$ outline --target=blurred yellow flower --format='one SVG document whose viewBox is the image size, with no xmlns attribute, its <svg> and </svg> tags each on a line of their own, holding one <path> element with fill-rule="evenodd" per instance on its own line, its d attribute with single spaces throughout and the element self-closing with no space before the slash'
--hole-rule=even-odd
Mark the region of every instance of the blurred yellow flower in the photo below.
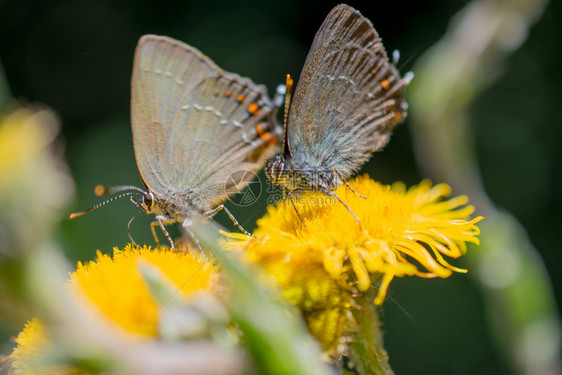
<svg viewBox="0 0 562 375">
<path fill-rule="evenodd" d="M 21 245 L 22 249 L 34 247 L 29 243 L 36 238 L 28 233 L 42 233 L 58 220 L 58 211 L 73 198 L 74 185 L 66 170 L 66 166 L 60 154 L 61 149 L 55 141 L 60 127 L 56 114 L 43 106 L 36 105 L 18 108 L 6 114 L 0 115 L 0 226 L 8 227 L 7 232 L 17 237 L 9 241 L 4 241 L 0 246 L 11 247 L 2 251 L 16 252 L 14 244 Z M 27 229 L 23 235 L 19 235 L 21 225 L 24 216 Z"/>
<path fill-rule="evenodd" d="M 58 132 L 58 123 L 52 112 L 48 110 L 35 110 L 31 108 L 20 108 L 20 109 L 0 117 L 0 188 L 3 188 L 5 184 L 9 183 L 13 185 L 9 178 L 16 176 L 23 176 L 28 172 L 27 168 L 34 165 L 31 161 L 36 162 L 46 147 L 51 143 Z"/>
<path fill-rule="evenodd" d="M 202 291 L 215 292 L 219 278 L 216 268 L 209 262 L 202 261 L 199 257 L 184 251 L 172 251 L 168 249 L 151 249 L 146 246 L 140 249 L 127 245 L 122 251 L 115 247 L 113 257 L 98 252 L 96 260 L 83 264 L 79 262 L 77 270 L 70 275 L 69 286 L 78 299 L 94 306 L 106 317 L 127 332 L 148 338 L 158 336 L 158 316 L 160 307 L 153 298 L 147 285 L 143 280 L 137 265 L 140 260 L 157 268 L 166 278 L 177 286 L 178 295 L 188 300 L 190 296 Z M 49 341 L 44 328 L 35 318 L 25 326 L 16 339 L 17 346 L 11 354 L 12 366 L 15 374 L 37 374 L 41 373 L 72 374 L 79 373 L 80 369 L 56 367 L 52 369 L 41 366 L 33 367 L 33 359 L 48 347 Z"/>
<path fill-rule="evenodd" d="M 58 364 L 42 365 L 37 360 L 46 354 L 46 352 L 52 350 L 46 330 L 36 318 L 28 322 L 15 340 L 17 345 L 10 357 L 13 362 L 12 367 L 10 372 L 16 375 L 20 374 L 31 375 L 83 375 L 90 374 L 90 372 L 84 371 L 66 364 Z"/>
<path fill-rule="evenodd" d="M 218 274 L 210 262 L 205 263 L 198 257 L 186 251 L 172 251 L 168 248 L 154 249 L 145 246 L 140 250 L 128 244 L 122 251 L 114 247 L 113 257 L 102 253 L 98 251 L 96 260 L 85 265 L 79 262 L 77 269 L 71 276 L 70 284 L 78 296 L 84 296 L 111 320 L 130 332 L 148 336 L 156 336 L 157 315 L 159 307 L 150 294 L 149 290 L 143 280 L 137 266 L 138 259 L 142 259 L 155 266 L 172 282 L 178 286 L 178 290 L 186 296 L 195 291 L 210 291 L 215 287 L 218 280 Z"/>
<path fill-rule="evenodd" d="M 375 304 L 380 305 L 384 300 L 389 284 L 394 277 L 415 276 L 426 278 L 450 276 L 453 271 L 466 272 L 449 264 L 444 257 L 457 258 L 465 253 L 467 242 L 478 243 L 479 228 L 475 225 L 482 217 L 469 220 L 474 208 L 468 205 L 468 197 L 462 196 L 446 200 L 451 193 L 449 185 L 439 184 L 434 186 L 427 180 L 407 190 L 401 182 L 388 187 L 363 176 L 349 182 L 350 187 L 367 198 L 360 197 L 344 185 L 335 192 L 361 220 L 361 227 L 345 207 L 335 199 L 321 193 L 310 192 L 295 197 L 296 207 L 304 222 L 300 221 L 294 208 L 288 200 L 269 207 L 266 215 L 259 220 L 254 238 L 240 234 L 229 234 L 239 240 L 232 246 L 245 250 L 245 257 L 250 261 L 260 264 L 282 287 L 284 295 L 303 312 L 311 331 L 326 349 L 335 349 L 343 338 L 348 313 L 354 302 L 354 294 L 367 291 L 373 284 L 372 278 L 377 279 Z"/>
</svg>

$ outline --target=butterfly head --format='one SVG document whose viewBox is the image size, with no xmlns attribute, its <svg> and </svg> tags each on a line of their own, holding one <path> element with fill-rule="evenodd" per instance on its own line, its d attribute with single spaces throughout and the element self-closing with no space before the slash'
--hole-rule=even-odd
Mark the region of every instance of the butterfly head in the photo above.
<svg viewBox="0 0 562 375">
<path fill-rule="evenodd" d="M 273 158 L 265 160 L 265 166 L 264 171 L 266 176 L 273 184 L 280 185 L 286 185 L 288 177 L 286 170 L 286 161 L 284 155 L 278 155 Z"/>
</svg>

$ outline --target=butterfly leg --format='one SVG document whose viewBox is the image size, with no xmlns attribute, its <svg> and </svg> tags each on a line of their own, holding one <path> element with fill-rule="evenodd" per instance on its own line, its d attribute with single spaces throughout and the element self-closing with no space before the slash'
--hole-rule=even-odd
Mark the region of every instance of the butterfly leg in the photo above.
<svg viewBox="0 0 562 375">
<path fill-rule="evenodd" d="M 345 184 L 345 186 L 349 189 L 355 194 L 362 198 L 367 199 L 366 197 L 358 193 L 352 188 L 348 185 L 348 184 L 336 170 L 333 170 L 341 181 Z"/>
<path fill-rule="evenodd" d="M 306 225 L 299 212 L 294 201 L 293 196 L 294 193 L 298 191 L 296 190 L 289 190 L 288 194 L 289 200 L 290 200 L 297 215 L 304 227 Z M 285 192 L 285 188 L 283 191 Z"/>
<path fill-rule="evenodd" d="M 182 224 L 182 226 L 186 231 L 188 235 L 197 247 L 199 251 L 202 261 L 206 261 L 206 257 L 205 253 L 202 248 L 199 241 L 193 232 L 190 227 L 192 222 L 188 219 L 186 219 Z"/>
<path fill-rule="evenodd" d="M 159 224 L 159 222 L 155 221 L 153 222 L 152 222 L 150 226 L 151 228 L 152 233 L 158 248 L 161 246 L 155 228 L 155 226 Z"/>
<path fill-rule="evenodd" d="M 337 199 L 351 214 L 356 220 L 359 227 L 362 231 L 362 225 L 360 220 L 357 216 L 344 201 L 340 198 L 334 193 L 326 190 L 322 191 L 322 192 L 328 195 Z"/>
<path fill-rule="evenodd" d="M 206 216 L 211 217 L 221 210 L 224 210 L 236 227 L 238 227 L 241 231 L 247 235 L 254 237 L 251 233 L 247 232 L 238 222 L 235 218 L 230 212 L 224 205 L 225 204 L 221 204 L 214 209 L 203 214 Z"/>
<path fill-rule="evenodd" d="M 171 237 L 166 229 L 164 225 L 165 221 L 166 218 L 162 216 L 158 215 L 157 217 L 156 215 L 156 221 L 152 222 L 151 225 L 151 229 L 156 242 L 158 246 L 159 247 L 160 247 L 160 243 L 156 234 L 155 227 L 157 225 L 159 225 L 164 234 L 168 240 L 170 244 L 171 250 L 174 251 L 175 249 L 174 243 Z"/>
</svg>

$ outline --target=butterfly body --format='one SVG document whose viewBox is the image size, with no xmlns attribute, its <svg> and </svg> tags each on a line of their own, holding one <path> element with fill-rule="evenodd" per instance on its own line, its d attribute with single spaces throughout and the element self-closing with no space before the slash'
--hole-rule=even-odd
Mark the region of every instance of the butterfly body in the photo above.
<svg viewBox="0 0 562 375">
<path fill-rule="evenodd" d="M 269 180 L 276 184 L 281 186 L 290 191 L 299 191 L 303 190 L 318 191 L 330 191 L 336 189 L 341 183 L 334 169 L 327 165 L 322 165 L 319 163 L 311 164 L 306 160 L 299 160 L 282 155 L 278 155 L 272 159 L 266 161 L 265 173 Z M 318 163 L 318 159 L 312 161 Z"/>
</svg>

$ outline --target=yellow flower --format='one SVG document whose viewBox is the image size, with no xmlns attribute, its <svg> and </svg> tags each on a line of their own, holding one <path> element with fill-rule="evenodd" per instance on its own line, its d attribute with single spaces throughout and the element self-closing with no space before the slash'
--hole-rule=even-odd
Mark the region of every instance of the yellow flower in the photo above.
<svg viewBox="0 0 562 375">
<path fill-rule="evenodd" d="M 229 235 L 240 240 L 233 246 L 245 249 L 245 257 L 250 261 L 260 264 L 282 287 L 284 295 L 303 312 L 311 331 L 327 349 L 334 349 L 339 343 L 346 328 L 346 313 L 354 304 L 354 292 L 364 292 L 371 287 L 374 278 L 380 281 L 374 303 L 379 305 L 383 302 L 390 282 L 394 277 L 417 276 L 426 278 L 450 276 L 453 271 L 466 272 L 449 264 L 444 258 L 458 258 L 466 252 L 466 242 L 478 243 L 479 229 L 475 224 L 483 218 L 468 219 L 473 210 L 465 196 L 445 200 L 451 193 L 449 186 L 444 184 L 434 185 L 427 180 L 409 189 L 398 183 L 391 186 L 382 185 L 364 176 L 351 181 L 349 185 L 365 199 L 343 186 L 335 192 L 360 219 L 361 226 L 347 209 L 333 197 L 320 193 L 310 192 L 294 197 L 296 208 L 305 223 L 302 223 L 290 201 L 286 200 L 268 208 L 268 213 L 260 219 L 253 238 L 238 234 Z"/>
<path fill-rule="evenodd" d="M 9 182 L 9 178 L 22 175 L 27 172 L 24 168 L 32 164 L 30 161 L 35 161 L 41 156 L 43 151 L 52 141 L 57 132 L 57 125 L 51 113 L 46 110 L 41 111 L 25 108 L 21 108 L 9 114 L 0 117 L 0 178 L 0 187 Z"/>
<path fill-rule="evenodd" d="M 59 220 L 58 212 L 73 198 L 74 184 L 70 177 L 56 144 L 56 138 L 60 127 L 55 113 L 45 107 L 34 105 L 16 109 L 6 114 L 0 114 L 0 225 L 11 240 L 3 241 L 3 253 L 25 251 L 35 247 L 31 242 L 38 241 L 42 233 L 49 233 Z M 22 226 L 27 229 L 22 231 Z"/>
<path fill-rule="evenodd" d="M 122 251 L 114 247 L 113 258 L 98 251 L 96 261 L 85 264 L 79 263 L 76 271 L 72 273 L 70 282 L 77 295 L 84 296 L 111 320 L 130 332 L 148 336 L 156 336 L 157 315 L 159 307 L 153 299 L 137 268 L 137 261 L 141 258 L 160 269 L 168 279 L 177 285 L 179 290 L 186 296 L 191 292 L 204 290 L 209 291 L 213 289 L 218 279 L 218 274 L 210 263 L 203 263 L 199 258 L 187 252 L 175 251 L 168 249 L 152 249 L 145 247 L 140 250 L 128 244 Z"/>
<path fill-rule="evenodd" d="M 34 375 L 86 375 L 90 373 L 69 365 L 61 364 L 46 366 L 40 364 L 38 360 L 46 351 L 51 350 L 48 335 L 43 325 L 35 318 L 28 322 L 15 340 L 17 345 L 9 359 L 13 362 L 11 373 L 17 374 Z"/>
<path fill-rule="evenodd" d="M 127 332 L 148 338 L 158 336 L 157 328 L 159 307 L 152 297 L 148 288 L 142 278 L 137 265 L 139 260 L 149 263 L 159 269 L 165 277 L 177 286 L 179 295 L 188 300 L 192 293 L 203 291 L 213 292 L 217 286 L 218 280 L 217 270 L 212 264 L 203 262 L 199 257 L 186 252 L 163 249 L 151 249 L 145 246 L 140 250 L 128 244 L 122 251 L 115 247 L 113 257 L 105 255 L 98 251 L 96 260 L 83 264 L 79 262 L 77 270 L 70 275 L 69 286 L 78 299 L 95 306 L 106 317 Z M 17 346 L 11 355 L 14 372 L 18 374 L 50 373 L 63 374 L 79 374 L 79 370 L 75 368 L 32 368 L 33 359 L 48 347 L 49 342 L 45 328 L 35 318 L 25 326 L 16 339 Z"/>
<path fill-rule="evenodd" d="M 267 273 L 273 276 L 277 284 L 281 287 L 282 293 L 288 300 L 300 310 L 311 334 L 322 344 L 325 350 L 336 349 L 340 343 L 342 332 L 346 330 L 347 318 L 346 313 L 353 304 L 352 295 L 352 289 L 343 278 L 332 278 L 318 261 L 304 257 L 293 258 L 285 262 L 281 255 L 262 258 L 260 264 Z"/>
</svg>

